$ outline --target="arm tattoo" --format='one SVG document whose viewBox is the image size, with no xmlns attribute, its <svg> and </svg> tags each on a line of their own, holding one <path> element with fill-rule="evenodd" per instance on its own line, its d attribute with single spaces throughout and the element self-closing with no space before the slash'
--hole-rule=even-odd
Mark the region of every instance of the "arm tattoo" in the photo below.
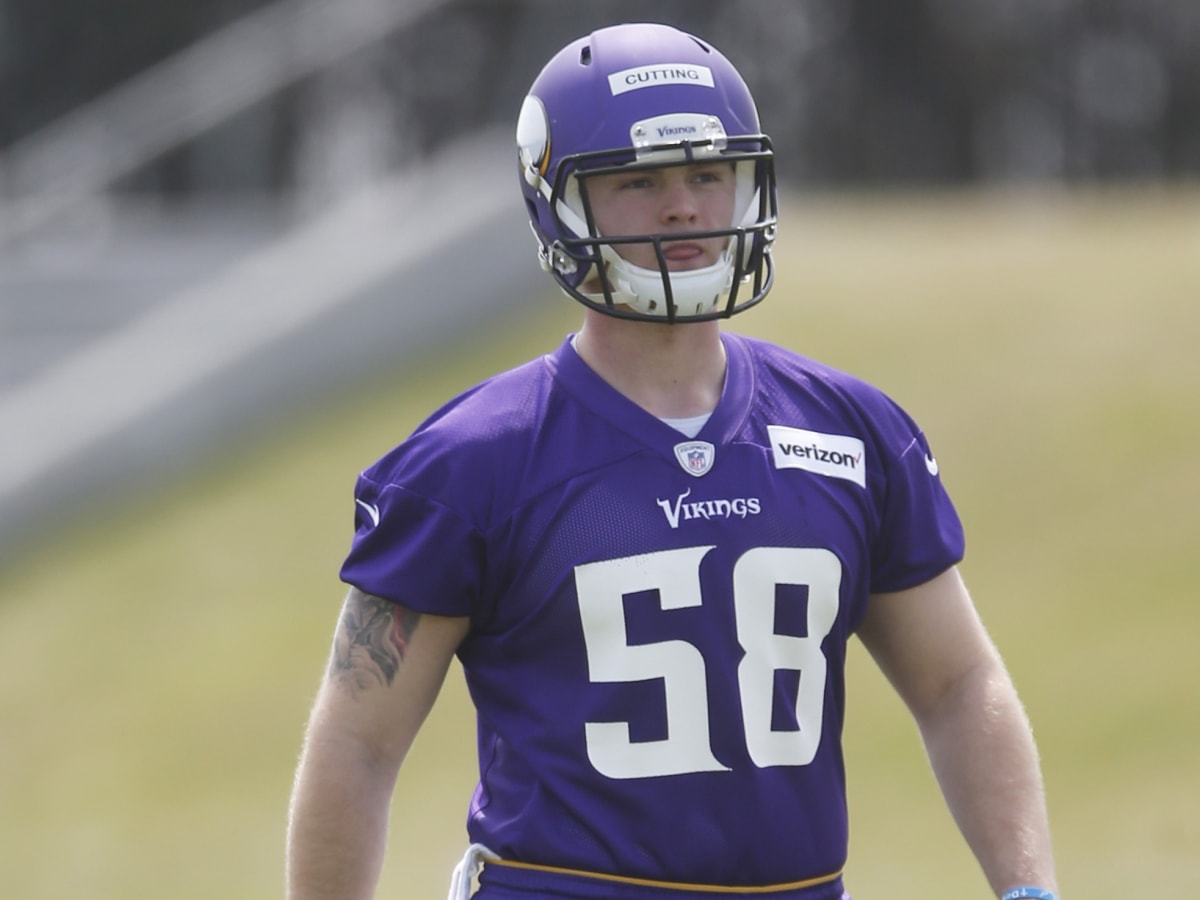
<svg viewBox="0 0 1200 900">
<path fill-rule="evenodd" d="M 394 680 L 400 664 L 407 654 L 412 636 L 421 618 L 421 613 L 381 598 L 353 589 L 346 601 L 334 644 L 334 650 L 330 665 L 329 678 L 345 684 L 355 694 L 374 685 L 390 685 Z"/>
</svg>

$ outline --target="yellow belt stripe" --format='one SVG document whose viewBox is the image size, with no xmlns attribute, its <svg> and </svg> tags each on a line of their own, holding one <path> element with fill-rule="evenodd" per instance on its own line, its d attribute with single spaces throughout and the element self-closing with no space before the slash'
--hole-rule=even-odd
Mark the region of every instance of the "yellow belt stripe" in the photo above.
<svg viewBox="0 0 1200 900">
<path fill-rule="evenodd" d="M 516 861 L 497 859 L 486 859 L 485 864 L 511 867 L 518 869 L 573 876 L 637 886 L 697 892 L 743 894 L 761 894 L 797 890 L 831 882 L 840 877 L 844 870 L 810 879 L 775 885 L 744 887 L 669 882 L 568 869 Z"/>
</svg>

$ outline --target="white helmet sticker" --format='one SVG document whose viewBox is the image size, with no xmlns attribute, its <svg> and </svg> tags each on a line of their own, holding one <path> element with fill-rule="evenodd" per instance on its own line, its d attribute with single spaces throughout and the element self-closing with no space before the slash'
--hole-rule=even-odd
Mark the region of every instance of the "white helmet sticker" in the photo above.
<svg viewBox="0 0 1200 900">
<path fill-rule="evenodd" d="M 643 66 L 619 71 L 608 76 L 610 90 L 614 96 L 643 88 L 675 84 L 687 84 L 711 88 L 715 87 L 711 69 L 705 66 L 686 63 L 665 63 L 657 65 Z"/>
<path fill-rule="evenodd" d="M 701 144 L 701 152 L 718 153 L 726 148 L 726 132 L 719 118 L 713 115 L 688 113 L 673 113 L 637 121 L 631 126 L 630 135 L 631 144 L 637 149 L 639 160 L 647 156 L 644 150 L 668 144 L 679 144 L 686 142 Z M 681 161 L 688 158 L 680 155 Z"/>
</svg>

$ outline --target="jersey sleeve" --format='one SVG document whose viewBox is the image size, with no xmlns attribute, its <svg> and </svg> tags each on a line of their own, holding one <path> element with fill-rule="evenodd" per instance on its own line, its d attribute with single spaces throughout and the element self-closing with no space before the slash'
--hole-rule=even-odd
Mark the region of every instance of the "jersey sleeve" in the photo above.
<svg viewBox="0 0 1200 900">
<path fill-rule="evenodd" d="M 884 477 L 881 492 L 878 497 L 879 526 L 872 548 L 871 592 L 891 592 L 913 587 L 931 579 L 960 561 L 965 551 L 965 537 L 961 520 L 942 482 L 939 465 L 924 434 L 908 414 L 884 397 L 885 409 L 873 419 L 878 427 Z"/>
<path fill-rule="evenodd" d="M 478 595 L 483 555 L 483 541 L 477 529 L 462 516 L 441 503 L 395 483 L 374 481 L 369 472 L 360 475 L 355 487 L 356 528 L 351 547 L 339 573 L 343 581 L 367 593 L 388 599 L 420 612 L 446 616 L 469 616 Z"/>
</svg>

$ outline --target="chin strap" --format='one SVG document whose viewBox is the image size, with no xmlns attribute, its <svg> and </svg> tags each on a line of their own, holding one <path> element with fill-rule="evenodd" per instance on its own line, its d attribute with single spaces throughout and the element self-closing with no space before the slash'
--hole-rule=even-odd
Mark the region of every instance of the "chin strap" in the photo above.
<svg viewBox="0 0 1200 900">
<path fill-rule="evenodd" d="M 467 900 L 471 896 L 474 880 L 481 870 L 485 860 L 498 860 L 499 856 L 484 845 L 476 843 L 469 846 L 463 857 L 453 870 L 447 900 Z"/>
</svg>

